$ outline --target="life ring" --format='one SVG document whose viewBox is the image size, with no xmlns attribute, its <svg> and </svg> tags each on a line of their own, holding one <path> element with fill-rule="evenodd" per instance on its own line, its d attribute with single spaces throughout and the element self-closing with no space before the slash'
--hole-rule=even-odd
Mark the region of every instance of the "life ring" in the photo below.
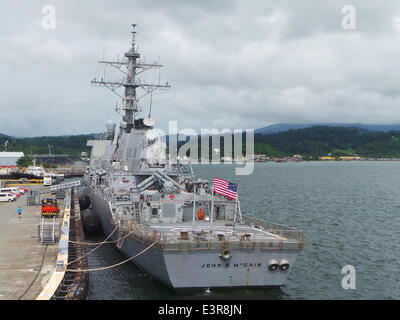
<svg viewBox="0 0 400 320">
<path fill-rule="evenodd" d="M 205 218 L 205 216 L 203 208 L 199 208 L 197 214 L 199 220 L 204 220 Z"/>
</svg>

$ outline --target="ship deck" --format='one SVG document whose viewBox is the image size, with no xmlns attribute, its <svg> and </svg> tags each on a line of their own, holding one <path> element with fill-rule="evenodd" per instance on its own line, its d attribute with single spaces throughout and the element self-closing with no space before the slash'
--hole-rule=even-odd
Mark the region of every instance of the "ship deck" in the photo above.
<svg viewBox="0 0 400 320">
<path fill-rule="evenodd" d="M 191 222 L 185 222 L 177 224 L 170 224 L 166 223 L 149 225 L 152 228 L 160 232 L 161 236 L 165 239 L 177 240 L 181 239 L 181 232 L 187 232 L 188 240 L 202 240 L 207 241 L 220 238 L 227 240 L 238 240 L 261 241 L 289 241 L 291 240 L 272 232 L 244 224 L 238 224 L 234 225 L 232 221 L 217 221 L 212 223 L 201 221 L 196 223 L 194 227 L 193 227 Z"/>
</svg>

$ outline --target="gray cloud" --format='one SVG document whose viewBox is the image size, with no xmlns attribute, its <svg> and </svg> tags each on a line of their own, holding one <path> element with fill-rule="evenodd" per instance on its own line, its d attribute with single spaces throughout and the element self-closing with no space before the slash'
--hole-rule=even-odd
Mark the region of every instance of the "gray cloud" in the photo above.
<svg viewBox="0 0 400 320">
<path fill-rule="evenodd" d="M 102 58 L 104 49 L 106 58 L 121 57 L 129 48 L 131 22 L 139 24 L 137 38 L 141 54 L 149 61 L 160 59 L 165 66 L 161 74 L 162 80 L 169 80 L 172 85 L 171 91 L 156 94 L 153 98 L 153 116 L 157 118 L 162 129 L 167 129 L 167 120 L 178 120 L 179 127 L 255 128 L 277 122 L 345 122 L 400 123 L 399 66 L 400 42 L 400 2 L 391 0 L 379 5 L 376 1 L 351 1 L 357 11 L 357 30 L 347 32 L 341 28 L 342 6 L 350 3 L 338 0 L 320 1 L 303 0 L 299 1 L 162 1 L 158 0 L 82 1 L 3 1 L 0 19 L 0 89 L 0 133 L 31 136 L 48 134 L 53 135 L 86 133 L 102 131 L 107 120 L 117 118 L 113 109 L 117 98 L 105 89 L 90 87 L 90 79 L 104 76 L 103 69 L 95 62 Z M 41 26 L 41 7 L 46 4 L 55 5 L 57 15 L 57 30 L 43 30 Z M 106 69 L 106 78 L 122 78 L 118 72 Z M 159 76 L 150 72 L 147 78 L 157 80 Z M 148 100 L 143 100 L 143 106 L 147 114 Z"/>
</svg>

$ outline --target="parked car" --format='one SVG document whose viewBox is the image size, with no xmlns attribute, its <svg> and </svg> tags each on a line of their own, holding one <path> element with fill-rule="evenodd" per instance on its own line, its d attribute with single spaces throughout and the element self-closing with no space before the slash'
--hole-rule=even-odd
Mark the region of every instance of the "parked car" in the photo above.
<svg viewBox="0 0 400 320">
<path fill-rule="evenodd" d="M 17 188 L 18 190 L 21 194 L 25 194 L 26 191 L 22 188 L 19 187 Z"/>
<path fill-rule="evenodd" d="M 9 187 L 11 188 L 2 188 L 1 187 L 0 192 L 5 193 L 13 193 L 18 197 L 22 195 L 23 193 L 20 189 L 13 187 Z"/>
<path fill-rule="evenodd" d="M 15 201 L 16 197 L 16 196 L 10 193 L 2 193 L 4 192 L 0 193 L 0 202 L 8 202 Z"/>
</svg>

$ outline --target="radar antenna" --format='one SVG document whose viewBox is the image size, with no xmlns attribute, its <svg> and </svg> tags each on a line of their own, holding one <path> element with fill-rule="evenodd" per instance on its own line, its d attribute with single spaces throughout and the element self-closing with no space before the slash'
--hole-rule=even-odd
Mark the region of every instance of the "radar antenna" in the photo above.
<svg viewBox="0 0 400 320">
<path fill-rule="evenodd" d="M 132 24 L 133 30 L 131 31 L 132 35 L 132 46 L 130 50 L 125 53 L 125 57 L 119 61 L 108 61 L 104 59 L 98 62 L 101 64 L 105 64 L 113 67 L 123 73 L 126 77 L 119 81 L 107 81 L 103 78 L 100 80 L 94 79 L 90 82 L 94 86 L 104 86 L 114 93 L 122 99 L 123 121 L 126 122 L 126 130 L 129 131 L 134 125 L 134 120 L 138 118 L 141 111 L 141 108 L 139 104 L 140 99 L 141 99 L 149 94 L 152 101 L 152 93 L 156 90 L 165 90 L 171 87 L 169 83 L 161 84 L 159 79 L 159 84 L 153 84 L 143 81 L 136 76 L 150 69 L 158 69 L 164 66 L 156 62 L 152 63 L 147 63 L 143 60 L 140 60 L 140 56 L 136 44 L 136 24 Z M 118 93 L 118 89 L 122 87 L 126 88 L 123 95 Z M 141 89 L 145 92 L 142 95 L 138 96 L 137 89 Z M 151 101 L 150 103 L 150 114 L 151 112 Z"/>
</svg>

